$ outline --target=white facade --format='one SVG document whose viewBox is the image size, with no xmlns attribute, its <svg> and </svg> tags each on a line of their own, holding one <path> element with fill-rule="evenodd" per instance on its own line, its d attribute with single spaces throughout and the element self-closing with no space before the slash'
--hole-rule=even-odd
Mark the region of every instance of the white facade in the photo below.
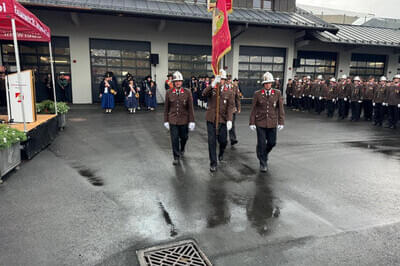
<svg viewBox="0 0 400 266">
<path fill-rule="evenodd" d="M 34 10 L 33 12 L 46 24 L 50 27 L 53 36 L 69 37 L 70 47 L 73 103 L 79 104 L 92 103 L 92 94 L 90 52 L 90 38 L 116 40 L 139 41 L 150 42 L 151 53 L 159 54 L 159 65 L 151 67 L 151 74 L 159 86 L 158 100 L 162 103 L 164 95 L 164 82 L 168 73 L 168 43 L 207 45 L 211 45 L 211 23 L 207 23 L 131 17 L 83 13 L 76 13 L 57 11 Z M 262 27 L 250 27 L 232 42 L 232 50 L 226 57 L 226 64 L 233 77 L 238 77 L 239 67 L 239 49 L 240 45 L 267 47 L 286 48 L 285 79 L 291 78 L 296 74 L 292 68 L 293 59 L 297 57 L 297 50 L 329 51 L 338 53 L 337 75 L 349 74 L 349 69 L 351 54 L 355 52 L 381 54 L 389 55 L 386 72 L 390 78 L 397 73 L 398 55 L 393 49 L 361 48 L 350 50 L 340 46 L 325 44 L 318 42 L 302 47 L 296 47 L 295 36 L 297 30 Z"/>
</svg>

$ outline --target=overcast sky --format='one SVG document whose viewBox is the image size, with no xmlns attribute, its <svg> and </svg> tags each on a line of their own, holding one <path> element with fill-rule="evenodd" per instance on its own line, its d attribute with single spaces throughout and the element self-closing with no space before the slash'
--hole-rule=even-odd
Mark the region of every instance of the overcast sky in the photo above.
<svg viewBox="0 0 400 266">
<path fill-rule="evenodd" d="M 311 5 L 350 11 L 365 13 L 371 13 L 376 15 L 374 16 L 383 17 L 396 18 L 400 19 L 399 4 L 400 0 L 297 0 L 297 3 L 302 4 Z"/>
</svg>

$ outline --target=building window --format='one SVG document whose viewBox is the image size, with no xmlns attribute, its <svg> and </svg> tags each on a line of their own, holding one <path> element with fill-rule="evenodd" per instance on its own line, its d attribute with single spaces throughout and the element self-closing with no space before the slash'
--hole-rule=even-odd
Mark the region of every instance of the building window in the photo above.
<svg viewBox="0 0 400 266">
<path fill-rule="evenodd" d="M 262 0 L 253 0 L 253 8 L 261 8 L 261 6 Z"/>
<path fill-rule="evenodd" d="M 99 85 L 103 78 L 106 72 L 112 72 L 117 79 L 118 83 L 120 86 L 127 73 L 132 74 L 137 82 L 143 80 L 146 76 L 151 75 L 150 56 L 150 43 L 146 42 L 124 41 L 113 40 L 91 39 L 90 42 L 91 69 L 92 85 L 92 92 L 93 102 L 99 102 L 99 90 L 98 92 Z M 122 92 L 119 92 L 117 98 L 118 101 L 122 101 Z"/>
<path fill-rule="evenodd" d="M 261 81 L 265 72 L 270 71 L 275 77 L 283 81 L 285 68 L 285 60 L 286 50 L 279 48 L 256 47 L 248 46 L 241 46 L 239 53 L 239 77 L 242 91 L 245 97 L 248 98 L 252 97 L 254 91 L 259 89 L 261 85 Z"/>
<path fill-rule="evenodd" d="M 176 71 L 180 71 L 184 77 L 185 81 L 189 81 L 192 76 L 198 77 L 207 75 L 208 76 L 212 76 L 213 74 L 211 66 L 211 46 L 194 45 L 174 44 L 168 44 L 168 72 L 172 73 Z"/>
<path fill-rule="evenodd" d="M 330 77 L 336 77 L 336 70 L 337 54 L 335 53 L 322 52 L 306 51 L 298 51 L 298 59 L 300 59 L 300 67 L 296 68 L 296 74 L 300 76 L 311 76 L 312 79 L 315 79 L 318 75 L 322 75 L 326 80 Z"/>
<path fill-rule="evenodd" d="M 359 54 L 352 54 L 350 68 L 350 75 L 354 77 L 355 76 L 360 76 L 363 80 L 368 80 L 372 76 L 379 80 L 379 77 L 384 75 L 385 70 L 386 56 L 384 55 Z"/>
<path fill-rule="evenodd" d="M 268 10 L 272 10 L 272 0 L 262 0 L 262 8 Z"/>
</svg>

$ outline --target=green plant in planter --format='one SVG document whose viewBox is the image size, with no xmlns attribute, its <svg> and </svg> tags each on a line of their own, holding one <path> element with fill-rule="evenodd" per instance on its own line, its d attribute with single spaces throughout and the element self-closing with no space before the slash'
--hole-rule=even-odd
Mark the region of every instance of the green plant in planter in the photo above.
<svg viewBox="0 0 400 266">
<path fill-rule="evenodd" d="M 42 102 L 36 104 L 36 109 L 38 114 L 54 114 L 55 112 L 55 106 L 53 101 L 49 100 L 46 100 Z M 59 114 L 67 114 L 70 108 L 67 103 L 63 102 L 57 102 L 57 110 Z"/>
<path fill-rule="evenodd" d="M 14 129 L 6 125 L 0 125 L 0 149 L 3 149 L 11 147 L 14 144 L 28 140 L 27 139 L 26 134 L 16 129 Z"/>
</svg>

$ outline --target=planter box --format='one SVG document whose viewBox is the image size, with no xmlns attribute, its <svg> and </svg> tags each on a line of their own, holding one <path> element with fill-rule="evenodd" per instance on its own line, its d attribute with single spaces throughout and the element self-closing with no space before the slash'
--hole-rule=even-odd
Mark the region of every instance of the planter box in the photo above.
<svg viewBox="0 0 400 266">
<path fill-rule="evenodd" d="M 61 130 L 62 129 L 66 126 L 66 114 L 59 114 L 58 117 L 58 126 Z"/>
<path fill-rule="evenodd" d="M 2 177 L 19 165 L 21 162 L 21 160 L 20 143 L 16 143 L 9 148 L 0 150 L 0 178 Z"/>
</svg>

